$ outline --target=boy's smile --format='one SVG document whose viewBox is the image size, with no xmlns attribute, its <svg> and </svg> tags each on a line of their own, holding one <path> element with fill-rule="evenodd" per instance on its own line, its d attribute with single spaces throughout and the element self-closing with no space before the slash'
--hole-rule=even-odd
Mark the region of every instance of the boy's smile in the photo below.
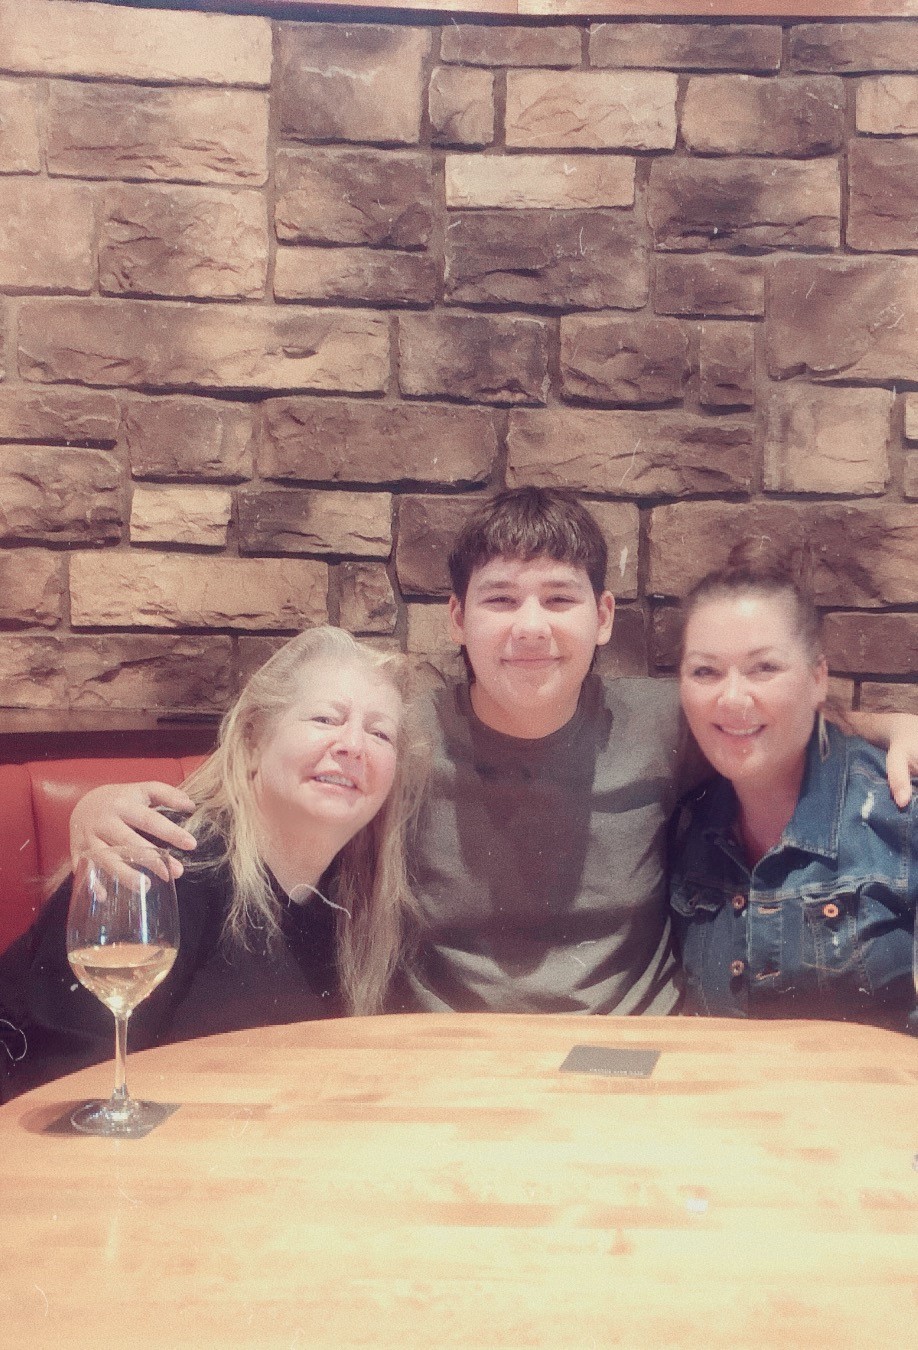
<svg viewBox="0 0 918 1350">
<path fill-rule="evenodd" d="M 549 735 L 570 720 L 576 709 L 583 680 L 589 670 L 597 646 L 609 642 L 615 604 L 609 591 L 596 598 L 585 569 L 541 556 L 529 561 L 500 557 L 473 571 L 463 604 L 453 595 L 448 603 L 452 638 L 464 646 L 475 677 L 470 691 L 474 712 L 486 725 L 505 734 L 532 740 Z"/>
</svg>

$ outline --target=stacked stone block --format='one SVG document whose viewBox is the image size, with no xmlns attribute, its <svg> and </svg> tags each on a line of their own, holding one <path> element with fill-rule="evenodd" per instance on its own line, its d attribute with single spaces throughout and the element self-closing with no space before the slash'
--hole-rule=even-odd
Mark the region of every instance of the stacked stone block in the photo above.
<svg viewBox="0 0 918 1350">
<path fill-rule="evenodd" d="M 918 21 L 593 22 L 583 19 L 482 23 L 444 17 L 294 19 L 62 0 L 0 0 L 0 704 L 17 707 L 218 711 L 285 634 L 326 619 L 442 667 L 453 660 L 445 626 L 446 550 L 470 507 L 504 484 L 571 486 L 591 504 L 610 543 L 610 584 L 620 604 L 610 665 L 621 671 L 668 670 L 674 661 L 674 603 L 689 584 L 748 531 L 812 544 L 836 693 L 858 707 L 918 707 Z"/>
</svg>

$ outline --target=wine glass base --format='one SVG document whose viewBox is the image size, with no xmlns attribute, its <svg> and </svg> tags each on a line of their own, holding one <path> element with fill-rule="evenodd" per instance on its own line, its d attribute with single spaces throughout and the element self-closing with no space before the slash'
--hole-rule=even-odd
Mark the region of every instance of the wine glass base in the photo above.
<svg viewBox="0 0 918 1350">
<path fill-rule="evenodd" d="M 142 1138 L 175 1111 L 175 1105 L 140 1101 L 132 1098 L 124 1102 L 94 1100 L 85 1103 L 72 1113 L 70 1118 L 73 1128 L 80 1133 L 98 1136 L 130 1138 Z"/>
</svg>

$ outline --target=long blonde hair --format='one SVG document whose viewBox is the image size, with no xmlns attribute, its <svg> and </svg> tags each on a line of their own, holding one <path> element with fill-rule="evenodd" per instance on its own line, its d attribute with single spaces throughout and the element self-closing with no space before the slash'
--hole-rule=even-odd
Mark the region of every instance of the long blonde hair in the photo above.
<svg viewBox="0 0 918 1350">
<path fill-rule="evenodd" d="M 345 630 L 323 625 L 292 638 L 252 675 L 222 723 L 217 749 L 183 785 L 198 805 L 186 826 L 208 847 L 206 867 L 228 866 L 232 881 L 232 896 L 225 926 L 225 939 L 246 947 L 255 939 L 269 945 L 279 937 L 281 907 L 259 849 L 259 819 L 253 788 L 254 756 L 272 722 L 295 703 L 302 671 L 321 660 L 357 666 L 390 682 L 406 704 L 397 739 L 396 771 L 392 787 L 379 813 L 342 848 L 333 864 L 338 974 L 350 1013 L 367 1014 L 380 1011 L 405 945 L 407 923 L 418 913 L 406 870 L 406 838 L 423 790 L 427 750 L 412 703 L 411 672 L 405 657 L 361 646 Z"/>
</svg>

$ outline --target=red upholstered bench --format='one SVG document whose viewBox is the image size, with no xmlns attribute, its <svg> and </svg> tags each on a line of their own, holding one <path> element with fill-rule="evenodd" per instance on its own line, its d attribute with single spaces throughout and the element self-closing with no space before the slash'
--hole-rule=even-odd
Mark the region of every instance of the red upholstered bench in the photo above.
<svg viewBox="0 0 918 1350">
<path fill-rule="evenodd" d="M 49 883 L 68 858 L 68 823 L 73 806 L 86 791 L 98 785 L 156 779 L 178 786 L 205 756 L 112 758 L 52 760 L 0 765 L 0 952 L 28 928 L 49 894 Z"/>
</svg>

